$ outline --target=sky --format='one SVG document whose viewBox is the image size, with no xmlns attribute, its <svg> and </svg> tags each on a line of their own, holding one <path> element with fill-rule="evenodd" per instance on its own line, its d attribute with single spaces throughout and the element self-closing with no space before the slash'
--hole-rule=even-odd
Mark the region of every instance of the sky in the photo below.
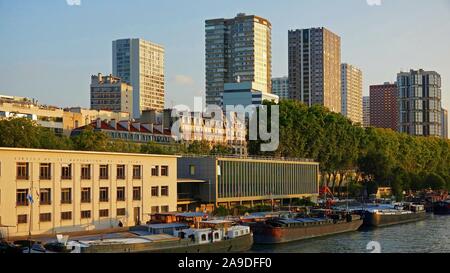
<svg viewBox="0 0 450 273">
<path fill-rule="evenodd" d="M 437 71 L 442 77 L 443 108 L 450 108 L 450 0 L 238 0 L 39 0 L 0 0 L 0 94 L 32 97 L 44 104 L 89 107 L 89 94 L 90 76 L 99 73 L 108 74 L 112 72 L 112 41 L 121 38 L 142 38 L 165 46 L 166 108 L 179 104 L 193 105 L 193 97 L 204 95 L 205 77 L 204 20 L 216 18 L 231 18 L 240 12 L 257 15 L 268 19 L 272 24 L 272 73 L 274 77 L 288 75 L 288 52 L 287 42 L 288 30 L 313 27 L 326 27 L 342 37 L 342 62 L 350 63 L 362 69 L 364 76 L 364 95 L 368 94 L 369 85 L 395 81 L 397 72 L 420 68 Z"/>
</svg>

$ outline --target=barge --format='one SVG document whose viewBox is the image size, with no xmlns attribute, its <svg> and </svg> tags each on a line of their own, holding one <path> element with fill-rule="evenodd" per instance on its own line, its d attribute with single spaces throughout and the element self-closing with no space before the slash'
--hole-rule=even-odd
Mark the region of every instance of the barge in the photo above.
<svg viewBox="0 0 450 273">
<path fill-rule="evenodd" d="M 426 213 L 425 209 L 423 205 L 410 205 L 409 209 L 372 209 L 367 209 L 364 213 L 364 227 L 384 227 L 398 224 L 402 224 L 407 223 L 424 220 L 426 217 Z"/>
</svg>

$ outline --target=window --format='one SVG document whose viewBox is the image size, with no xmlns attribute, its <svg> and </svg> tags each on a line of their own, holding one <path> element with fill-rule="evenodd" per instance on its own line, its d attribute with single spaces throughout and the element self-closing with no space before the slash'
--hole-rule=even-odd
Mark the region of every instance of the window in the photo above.
<svg viewBox="0 0 450 273">
<path fill-rule="evenodd" d="M 63 164 L 61 168 L 61 179 L 64 180 L 70 180 L 72 177 L 71 164 Z"/>
<path fill-rule="evenodd" d="M 90 219 L 91 217 L 91 211 L 89 210 L 85 210 L 87 211 L 81 211 L 81 219 Z"/>
<path fill-rule="evenodd" d="M 167 166 L 161 166 L 161 176 L 169 176 L 169 167 Z"/>
<path fill-rule="evenodd" d="M 159 196 L 158 191 L 159 191 L 159 187 L 157 186 L 155 186 L 151 188 L 151 196 L 153 197 L 157 197 Z"/>
<path fill-rule="evenodd" d="M 41 163 L 40 166 L 40 180 L 50 180 L 51 178 L 51 163 Z"/>
<path fill-rule="evenodd" d="M 61 220 L 72 220 L 72 212 L 62 212 L 61 215 Z"/>
<path fill-rule="evenodd" d="M 51 222 L 51 213 L 41 213 L 40 216 L 40 222 Z"/>
<path fill-rule="evenodd" d="M 169 206 L 161 206 L 161 211 L 162 213 L 166 213 L 169 212 Z"/>
<path fill-rule="evenodd" d="M 190 165 L 189 168 L 189 173 L 192 177 L 193 176 L 195 175 L 196 167 L 195 165 Z"/>
<path fill-rule="evenodd" d="M 40 189 L 40 194 L 39 196 L 40 200 L 40 204 L 43 205 L 51 205 L 51 189 L 47 188 L 45 189 Z"/>
<path fill-rule="evenodd" d="M 151 212 L 152 214 L 159 213 L 159 207 L 157 206 L 152 206 L 151 208 Z"/>
<path fill-rule="evenodd" d="M 141 187 L 133 187 L 133 201 L 140 201 L 141 199 Z"/>
<path fill-rule="evenodd" d="M 124 216 L 126 215 L 126 211 L 125 208 L 118 208 L 117 211 L 117 216 Z"/>
<path fill-rule="evenodd" d="M 151 175 L 154 176 L 159 176 L 159 166 L 152 166 L 151 171 Z"/>
<path fill-rule="evenodd" d="M 133 168 L 133 179 L 141 179 L 141 166 L 139 165 L 134 165 Z"/>
<path fill-rule="evenodd" d="M 117 201 L 125 201 L 125 187 L 118 187 L 117 190 Z"/>
<path fill-rule="evenodd" d="M 17 223 L 20 224 L 24 224 L 28 223 L 28 215 L 24 214 L 25 215 L 18 215 L 17 218 Z"/>
<path fill-rule="evenodd" d="M 103 209 L 99 211 L 99 217 L 102 218 L 109 217 L 109 210 L 107 209 Z"/>
<path fill-rule="evenodd" d="M 61 190 L 61 204 L 70 204 L 72 203 L 72 199 L 71 188 L 64 188 L 62 189 Z"/>
<path fill-rule="evenodd" d="M 27 200 L 28 193 L 28 189 L 25 189 L 21 190 L 17 190 L 16 195 L 16 202 L 17 206 L 28 206 L 28 198 Z"/>
<path fill-rule="evenodd" d="M 17 171 L 16 176 L 18 180 L 28 180 L 29 178 L 29 163 L 17 163 Z"/>
<path fill-rule="evenodd" d="M 101 187 L 100 190 L 99 201 L 102 202 L 108 202 L 109 200 L 108 191 L 109 191 L 108 187 Z"/>
<path fill-rule="evenodd" d="M 90 180 L 91 178 L 91 165 L 87 164 L 83 164 L 82 166 L 81 164 L 81 179 L 84 180 Z"/>
<path fill-rule="evenodd" d="M 117 168 L 117 179 L 124 180 L 125 178 L 125 165 L 118 165 Z"/>
<path fill-rule="evenodd" d="M 161 189 L 161 196 L 169 196 L 169 187 L 167 186 L 162 186 Z"/>
<path fill-rule="evenodd" d="M 81 193 L 81 203 L 90 203 L 91 201 L 91 188 L 82 188 Z"/>
<path fill-rule="evenodd" d="M 100 179 L 108 179 L 108 165 L 100 165 Z"/>
</svg>

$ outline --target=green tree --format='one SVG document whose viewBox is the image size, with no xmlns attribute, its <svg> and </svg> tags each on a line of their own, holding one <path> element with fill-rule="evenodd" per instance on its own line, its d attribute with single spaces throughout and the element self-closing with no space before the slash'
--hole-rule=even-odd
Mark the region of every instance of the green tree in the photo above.
<svg viewBox="0 0 450 273">
<path fill-rule="evenodd" d="M 92 127 L 88 126 L 87 128 L 79 133 L 79 135 L 72 137 L 73 146 L 76 150 L 87 151 L 108 151 L 108 147 L 110 149 L 109 138 L 105 133 L 99 131 L 95 131 Z"/>
</svg>

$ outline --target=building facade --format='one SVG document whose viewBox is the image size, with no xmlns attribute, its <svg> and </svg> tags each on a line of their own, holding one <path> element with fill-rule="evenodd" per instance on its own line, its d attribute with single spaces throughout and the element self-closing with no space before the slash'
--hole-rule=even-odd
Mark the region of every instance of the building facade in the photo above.
<svg viewBox="0 0 450 273">
<path fill-rule="evenodd" d="M 310 106 L 314 104 L 322 105 L 334 112 L 341 113 L 341 38 L 337 35 L 325 28 L 313 28 L 309 29 L 290 30 L 288 34 L 289 68 L 289 98 L 301 101 Z"/>
<path fill-rule="evenodd" d="M 254 83 L 250 82 L 242 82 L 240 83 L 229 83 L 225 84 L 223 95 L 223 111 L 227 113 L 227 106 L 235 107 L 236 106 L 242 106 L 246 107 L 251 105 L 258 106 L 262 105 L 265 100 L 270 101 L 279 102 L 278 96 L 270 93 L 266 93 L 258 90 Z"/>
<path fill-rule="evenodd" d="M 222 105 L 222 98 L 225 84 L 237 82 L 253 82 L 257 89 L 263 93 L 271 93 L 271 23 L 266 19 L 254 15 L 238 14 L 235 18 L 227 19 L 213 19 L 205 21 L 206 73 L 206 105 Z"/>
<path fill-rule="evenodd" d="M 282 77 L 272 78 L 272 91 L 273 95 L 277 95 L 278 96 L 280 100 L 287 99 L 289 99 L 289 79 L 286 75 L 285 77 Z"/>
<path fill-rule="evenodd" d="M 364 96 L 363 99 L 363 127 L 369 127 L 371 126 L 370 117 L 370 96 Z"/>
<path fill-rule="evenodd" d="M 183 157 L 178 159 L 178 202 L 190 200 L 220 206 L 231 207 L 239 205 L 250 206 L 273 202 L 278 203 L 295 198 L 316 197 L 319 193 L 319 164 L 308 160 L 281 160 L 274 158 L 260 159 L 256 158 L 232 157 Z"/>
<path fill-rule="evenodd" d="M 374 85 L 370 86 L 370 124 L 372 127 L 381 128 L 391 129 L 397 132 L 398 128 L 398 95 L 398 89 L 396 83 L 389 83 L 387 82 L 381 85 Z"/>
<path fill-rule="evenodd" d="M 139 118 L 143 110 L 147 110 L 151 109 L 160 110 L 164 110 L 165 87 L 164 64 L 164 57 L 165 52 L 163 46 L 141 39 L 120 39 L 113 42 L 112 48 L 113 54 L 112 58 L 113 68 L 113 75 L 132 85 L 133 91 L 133 118 Z"/>
<path fill-rule="evenodd" d="M 124 112 L 133 113 L 133 91 L 132 86 L 124 82 L 119 78 L 111 75 L 107 76 L 103 76 L 100 72 L 98 75 L 91 76 L 90 94 L 91 96 L 90 101 L 91 105 L 91 109 L 96 110 L 104 110 L 118 112 Z"/>
<path fill-rule="evenodd" d="M 0 224 L 9 228 L 0 228 L 3 237 L 27 236 L 30 231 L 32 235 L 87 231 L 99 229 L 117 228 L 120 222 L 126 227 L 149 221 L 151 213 L 170 211 L 176 211 L 177 193 L 177 158 L 174 156 L 88 152 L 0 148 L 1 173 L 0 178 L 0 191 L 1 197 Z"/>
<path fill-rule="evenodd" d="M 441 117 L 442 123 L 442 136 L 444 139 L 448 139 L 449 138 L 448 133 L 449 128 L 448 127 L 448 112 L 447 110 L 443 108 L 442 111 L 442 119 Z"/>
<path fill-rule="evenodd" d="M 194 141 L 208 141 L 211 145 L 220 144 L 225 144 L 232 148 L 235 154 L 247 154 L 247 143 L 246 138 L 247 130 L 245 122 L 241 122 L 234 114 L 228 117 L 224 116 L 220 119 L 213 118 L 205 113 L 195 112 L 177 112 L 178 116 L 172 117 L 172 109 L 167 109 L 162 112 L 153 110 L 149 111 L 144 111 L 140 121 L 151 124 L 159 124 L 166 131 L 170 131 L 174 140 L 188 144 Z"/>
<path fill-rule="evenodd" d="M 363 103 L 362 99 L 363 87 L 363 76 L 362 71 L 358 68 L 352 65 L 348 64 L 341 64 L 341 71 L 342 75 L 341 82 L 342 86 L 341 90 L 342 106 L 342 114 L 351 120 L 355 123 L 363 125 Z"/>
<path fill-rule="evenodd" d="M 441 137 L 442 133 L 442 129 L 441 83 L 441 77 L 437 72 L 420 70 L 410 70 L 410 72 L 401 72 L 397 75 L 399 115 L 399 131 L 410 135 L 419 136 L 434 136 Z"/>
</svg>

